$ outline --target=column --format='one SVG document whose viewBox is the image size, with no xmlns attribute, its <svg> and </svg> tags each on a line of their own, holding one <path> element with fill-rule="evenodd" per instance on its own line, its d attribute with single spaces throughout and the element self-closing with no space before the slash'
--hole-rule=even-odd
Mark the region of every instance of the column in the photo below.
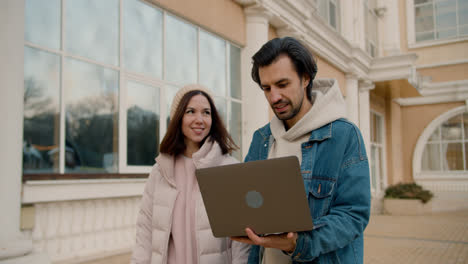
<svg viewBox="0 0 468 264">
<path fill-rule="evenodd" d="M 382 42 L 382 46 L 385 56 L 389 56 L 396 55 L 401 53 L 400 44 L 400 26 L 399 11 L 398 7 L 399 1 L 389 1 L 379 0 L 378 2 L 377 9 L 381 18 L 382 23 L 378 23 L 380 24 L 378 28 L 380 38 Z"/>
<path fill-rule="evenodd" d="M 25 5 L 24 1 L 10 0 L 5 0 L 0 2 L 0 50 L 0 104 L 0 118 L 2 125 L 0 132 L 0 180 L 0 208 L 1 212 L 0 223 L 0 264 L 27 263 L 47 263 L 47 257 L 39 254 L 32 254 L 32 241 L 23 237 L 20 232 L 20 223 L 22 164 L 23 108 L 24 78 L 24 21 Z"/>
<path fill-rule="evenodd" d="M 259 128 L 269 122 L 269 106 L 260 87 L 251 79 L 252 57 L 268 40 L 269 15 L 265 9 L 255 6 L 244 9 L 246 16 L 246 45 L 242 51 L 241 58 L 242 98 L 243 102 L 242 107 L 242 123 L 243 121 L 242 141 L 243 157 L 246 156 L 251 142 L 253 133 Z"/>
<path fill-rule="evenodd" d="M 367 155 L 369 158 L 369 164 L 370 162 L 370 106 L 369 91 L 374 89 L 375 85 L 369 81 L 361 81 L 359 85 L 359 127 L 361 131 L 364 141 L 366 149 Z"/>
<path fill-rule="evenodd" d="M 352 122 L 358 126 L 359 126 L 359 93 L 358 80 L 356 75 L 351 74 L 347 74 L 346 77 L 346 94 L 347 114 L 347 118 Z"/>
</svg>

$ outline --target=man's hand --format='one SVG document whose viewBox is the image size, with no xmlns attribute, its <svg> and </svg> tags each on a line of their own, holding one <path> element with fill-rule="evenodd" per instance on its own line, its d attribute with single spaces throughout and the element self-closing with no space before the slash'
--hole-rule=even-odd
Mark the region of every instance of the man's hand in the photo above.
<svg viewBox="0 0 468 264">
<path fill-rule="evenodd" d="M 257 236 L 253 230 L 249 228 L 245 229 L 247 237 L 231 237 L 231 239 L 240 242 L 249 244 L 262 246 L 266 248 L 274 248 L 282 250 L 286 252 L 291 253 L 295 250 L 298 234 L 294 232 L 285 233 L 281 234 L 273 235 L 269 235 L 261 237 Z"/>
</svg>

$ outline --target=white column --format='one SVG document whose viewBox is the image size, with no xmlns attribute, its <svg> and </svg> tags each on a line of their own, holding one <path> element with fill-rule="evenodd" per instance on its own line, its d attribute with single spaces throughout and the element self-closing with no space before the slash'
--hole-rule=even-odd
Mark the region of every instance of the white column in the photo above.
<svg viewBox="0 0 468 264">
<path fill-rule="evenodd" d="M 0 119 L 2 123 L 2 129 L 0 129 L 0 176 L 0 263 L 43 263 L 48 259 L 41 255 L 31 254 L 33 241 L 23 238 L 20 232 L 20 221 L 22 166 L 23 112 L 24 74 L 24 21 L 25 5 L 24 1 L 10 0 L 5 0 L 0 2 L 0 103 Z"/>
<path fill-rule="evenodd" d="M 268 110 L 269 106 L 260 87 L 251 79 L 252 57 L 268 40 L 269 15 L 264 9 L 257 7 L 249 7 L 245 9 L 246 19 L 246 45 L 242 51 L 241 57 L 242 98 L 243 102 L 242 107 L 242 118 L 243 122 L 242 139 L 243 157 L 245 157 L 248 151 L 252 138 L 253 133 L 259 128 L 269 122 L 269 114 Z"/>
<path fill-rule="evenodd" d="M 381 46 L 384 52 L 383 56 L 389 56 L 396 55 L 401 53 L 400 44 L 400 26 L 399 11 L 398 7 L 399 1 L 389 1 L 379 0 L 377 5 L 378 9 L 381 15 L 381 19 L 378 21 L 382 21 L 379 26 L 379 39 L 382 41 Z"/>
<path fill-rule="evenodd" d="M 347 114 L 347 118 L 352 122 L 358 126 L 359 126 L 359 91 L 357 75 L 349 74 L 347 75 L 346 76 L 346 94 Z"/>
<path fill-rule="evenodd" d="M 369 164 L 370 162 L 370 106 L 369 91 L 373 89 L 376 86 L 372 83 L 367 81 L 359 83 L 359 127 L 361 131 L 364 141 L 366 148 L 367 155 L 369 158 Z"/>
</svg>

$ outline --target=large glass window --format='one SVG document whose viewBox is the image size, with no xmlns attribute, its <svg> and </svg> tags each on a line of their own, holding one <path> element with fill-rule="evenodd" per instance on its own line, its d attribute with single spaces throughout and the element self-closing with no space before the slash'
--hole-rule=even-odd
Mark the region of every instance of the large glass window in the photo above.
<svg viewBox="0 0 468 264">
<path fill-rule="evenodd" d="M 414 0 L 415 30 L 415 36 L 416 42 L 420 42 L 433 40 L 459 38 L 468 36 L 468 0 Z"/>
<path fill-rule="evenodd" d="M 367 52 L 370 56 L 375 57 L 377 56 L 377 48 L 378 34 L 377 36 L 378 17 L 376 13 L 376 0 L 364 0 L 365 27 L 366 49 Z"/>
<path fill-rule="evenodd" d="M 468 171 L 467 158 L 468 156 L 466 152 L 468 147 L 468 113 L 465 112 L 452 117 L 436 128 L 429 138 L 425 146 L 422 157 L 422 171 L 430 172 L 455 171 Z"/>
<path fill-rule="evenodd" d="M 25 71 L 23 169 L 24 173 L 90 173 L 94 174 L 147 172 L 154 163 L 154 158 L 158 155 L 159 143 L 166 130 L 172 99 L 179 88 L 188 83 L 200 83 L 212 90 L 220 115 L 239 146 L 241 137 L 240 49 L 224 39 L 167 12 L 145 1 L 133 0 L 57 0 L 45 1 L 26 0 L 25 37 Z M 241 151 L 234 153 L 240 159 Z"/>
<path fill-rule="evenodd" d="M 339 0 L 315 0 L 318 8 L 318 13 L 329 25 L 335 29 L 335 30 L 340 31 L 340 5 Z"/>
<path fill-rule="evenodd" d="M 384 141 L 383 118 L 381 115 L 371 111 L 370 120 L 370 141 L 371 151 L 370 155 L 371 161 L 371 166 L 370 170 L 371 174 L 371 189 L 374 191 L 379 192 L 385 188 L 384 173 Z"/>
</svg>

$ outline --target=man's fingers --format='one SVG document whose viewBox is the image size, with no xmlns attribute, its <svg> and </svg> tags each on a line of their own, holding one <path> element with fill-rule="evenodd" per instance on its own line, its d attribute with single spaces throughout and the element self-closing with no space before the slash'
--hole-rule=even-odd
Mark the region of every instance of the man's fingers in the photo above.
<svg viewBox="0 0 468 264">
<path fill-rule="evenodd" d="M 259 245 L 263 245 L 263 238 L 257 236 L 253 230 L 249 228 L 246 228 L 245 230 L 247 235 L 253 243 Z"/>
</svg>

